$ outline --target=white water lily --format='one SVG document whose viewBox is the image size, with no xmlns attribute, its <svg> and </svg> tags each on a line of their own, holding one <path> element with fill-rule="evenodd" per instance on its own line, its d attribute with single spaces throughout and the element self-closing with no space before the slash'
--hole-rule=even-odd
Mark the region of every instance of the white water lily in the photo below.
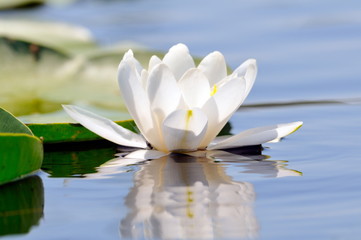
<svg viewBox="0 0 361 240">
<path fill-rule="evenodd" d="M 239 108 L 251 90 L 257 74 L 257 67 L 255 59 L 249 59 L 239 66 L 232 74 L 228 75 L 225 59 L 221 53 L 216 51 L 206 56 L 196 67 L 187 47 L 183 44 L 179 44 L 172 47 L 162 60 L 155 56 L 151 57 L 147 71 L 135 58 L 131 49 L 126 53 L 119 65 L 118 72 L 118 79 L 121 93 L 129 112 L 133 118 L 141 134 L 134 133 L 102 117 L 75 106 L 64 105 L 64 108 L 69 115 L 85 127 L 102 137 L 120 145 L 145 149 L 133 152 L 126 157 L 150 159 L 160 157 L 172 152 L 190 152 L 200 150 L 215 150 L 262 144 L 279 139 L 295 131 L 301 126 L 303 122 L 295 122 L 251 129 L 230 137 L 216 137 L 235 111 Z"/>
</svg>

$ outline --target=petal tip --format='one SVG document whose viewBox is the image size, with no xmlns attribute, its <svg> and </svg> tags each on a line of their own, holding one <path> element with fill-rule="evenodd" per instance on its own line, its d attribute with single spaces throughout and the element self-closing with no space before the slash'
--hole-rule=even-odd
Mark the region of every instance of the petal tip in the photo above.
<svg viewBox="0 0 361 240">
<path fill-rule="evenodd" d="M 257 64 L 257 60 L 253 58 L 249 58 L 251 59 L 248 59 L 249 63 L 255 65 Z"/>
<path fill-rule="evenodd" d="M 188 47 L 184 44 L 183 43 L 179 43 L 175 45 L 170 48 L 169 51 L 174 50 L 184 50 L 188 52 L 189 51 Z"/>
<path fill-rule="evenodd" d="M 213 51 L 211 54 L 211 55 L 219 57 L 224 57 L 222 53 L 219 51 Z"/>
<path fill-rule="evenodd" d="M 296 131 L 303 126 L 303 121 L 296 121 L 298 122 L 294 122 L 295 128 L 290 134 Z"/>
<path fill-rule="evenodd" d="M 70 115 L 70 113 L 77 110 L 76 107 L 77 109 L 77 107 L 73 105 L 63 104 L 61 105 L 62 107 L 65 111 L 67 113 Z"/>
<path fill-rule="evenodd" d="M 123 60 L 130 57 L 134 57 L 134 53 L 133 53 L 132 49 L 130 49 L 124 54 L 123 59 Z"/>
</svg>

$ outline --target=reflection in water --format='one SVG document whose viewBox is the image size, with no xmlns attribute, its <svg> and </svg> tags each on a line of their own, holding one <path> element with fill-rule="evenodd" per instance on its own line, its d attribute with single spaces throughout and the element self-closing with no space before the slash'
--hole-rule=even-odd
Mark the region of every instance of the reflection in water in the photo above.
<svg viewBox="0 0 361 240">
<path fill-rule="evenodd" d="M 41 178 L 37 176 L 33 176 L 14 182 L 1 186 L 0 187 L 0 236 L 11 234 L 21 234 L 28 233 L 33 225 L 39 225 L 39 222 L 43 215 L 44 199 L 44 191 Z"/>
<path fill-rule="evenodd" d="M 295 170 L 287 169 L 286 166 L 287 161 L 283 161 L 277 160 L 278 161 L 271 160 L 267 160 L 271 156 L 263 155 L 257 155 L 247 156 L 236 154 L 232 154 L 228 152 L 222 151 L 212 151 L 206 156 L 215 161 L 220 161 L 224 163 L 232 163 L 233 166 L 237 167 L 241 167 L 241 173 L 257 174 L 261 174 L 263 177 L 270 178 L 289 176 L 299 176 L 303 173 Z"/>
<path fill-rule="evenodd" d="M 257 236 L 259 228 L 252 206 L 255 199 L 255 192 L 252 184 L 245 182 L 235 182 L 225 172 L 225 164 L 214 161 L 215 157 L 210 156 L 196 157 L 177 155 L 172 155 L 145 163 L 135 175 L 134 186 L 126 197 L 126 204 L 130 210 L 127 215 L 121 222 L 120 230 L 123 237 L 151 239 L 155 238 L 170 239 L 211 239 L 216 238 L 251 239 Z M 265 156 L 257 155 L 253 157 L 236 155 L 218 151 L 218 160 L 222 157 L 227 161 L 236 157 L 247 165 L 248 171 L 269 175 L 278 176 L 279 169 L 286 170 L 282 167 L 278 167 L 275 161 L 259 161 Z M 296 174 L 289 170 L 292 176 Z"/>
<path fill-rule="evenodd" d="M 112 158 L 116 152 L 115 148 L 114 146 L 99 148 L 99 146 L 92 148 L 86 146 L 82 148 L 78 147 L 65 152 L 63 148 L 57 149 L 58 148 L 45 151 L 44 158 L 42 166 L 42 170 L 50 174 L 50 177 L 83 177 L 90 173 L 95 173 L 97 167 Z"/>
</svg>

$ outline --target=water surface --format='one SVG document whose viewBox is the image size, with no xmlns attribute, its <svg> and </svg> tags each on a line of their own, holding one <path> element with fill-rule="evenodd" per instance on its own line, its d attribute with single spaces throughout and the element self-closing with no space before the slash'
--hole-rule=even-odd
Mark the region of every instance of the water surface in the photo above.
<svg viewBox="0 0 361 240">
<path fill-rule="evenodd" d="M 122 41 L 133 41 L 151 48 L 165 51 L 174 43 L 185 42 L 194 55 L 203 56 L 214 50 L 222 51 L 233 68 L 249 57 L 258 59 L 259 73 L 256 83 L 246 103 L 250 106 L 241 108 L 231 120 L 233 134 L 251 127 L 302 120 L 305 124 L 299 131 L 277 143 L 265 144 L 262 151 L 216 158 L 196 158 L 172 157 L 126 166 L 120 161 L 110 162 L 115 152 L 115 148 L 46 152 L 43 170 L 35 177 L 14 183 L 2 189 L 0 205 L 2 210 L 0 232 L 5 239 L 151 239 L 155 238 L 174 239 L 338 239 L 359 239 L 361 232 L 361 168 L 359 151 L 361 139 L 361 81 L 361 6 L 359 1 L 283 1 L 279 0 L 267 1 L 162 1 L 84 1 L 62 6 L 49 6 L 28 10 L 7 11 L 0 13 L 0 17 L 64 21 L 82 25 L 90 29 L 100 43 L 107 45 Z M 8 229 L 11 213 L 25 227 Z M 14 205 L 2 204 L 4 199 L 17 199 Z M 31 185 L 29 193 L 18 190 Z M 20 199 L 32 199 L 37 201 L 20 201 Z"/>
</svg>

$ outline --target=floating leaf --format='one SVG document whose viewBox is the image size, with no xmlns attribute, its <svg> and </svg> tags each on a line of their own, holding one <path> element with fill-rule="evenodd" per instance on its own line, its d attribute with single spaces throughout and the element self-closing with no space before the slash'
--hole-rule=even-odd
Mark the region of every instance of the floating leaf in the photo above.
<svg viewBox="0 0 361 240">
<path fill-rule="evenodd" d="M 85 128 L 80 124 L 66 123 L 53 123 L 49 124 L 28 124 L 28 126 L 36 136 L 42 138 L 44 143 L 53 143 L 72 142 L 93 141 L 102 139 L 102 138 Z M 135 123 L 131 120 L 126 121 L 116 121 L 117 124 L 121 126 L 134 131 L 135 129 Z"/>
<path fill-rule="evenodd" d="M 35 112 L 50 112 L 61 108 L 56 103 L 46 102 L 41 98 L 41 93 L 55 90 L 59 85 L 68 80 L 66 76 L 72 73 L 71 65 L 69 63 L 70 59 L 64 55 L 47 48 L 25 42 L 0 38 L 0 86 L 0 105 L 18 116 Z"/>
<path fill-rule="evenodd" d="M 34 172 L 41 167 L 43 156 L 43 151 L 42 142 L 32 134 L 30 130 L 11 114 L 0 108 L 0 151 L 1 155 L 0 162 L 0 185 L 4 183 L 18 179 Z"/>
<path fill-rule="evenodd" d="M 0 184 L 1 184 L 21 178 L 30 174 L 40 169 L 43 157 L 43 152 L 42 145 L 41 141 L 37 138 L 26 134 L 22 134 L 0 133 L 0 150 L 1 154 L 0 163 L 0 167 L 1 171 L 0 176 Z"/>
<path fill-rule="evenodd" d="M 18 117 L 21 121 L 27 124 L 31 124 L 34 123 L 38 124 L 53 123 L 76 123 L 63 109 L 61 110 L 49 113 L 37 113 Z M 131 115 L 127 112 L 123 111 L 100 108 L 84 104 L 76 104 L 79 106 L 97 114 L 105 117 L 114 121 L 122 121 L 131 119 Z"/>
<path fill-rule="evenodd" d="M 116 78 L 117 74 L 117 66 L 125 51 L 120 49 L 116 51 L 108 52 L 96 51 L 89 55 L 84 56 L 69 57 L 61 53 L 49 48 L 29 42 L 0 38 L 0 76 L 1 74 L 0 83 L 2 87 L 0 90 L 0 105 L 14 113 L 17 116 L 39 113 L 50 113 L 61 109 L 61 104 L 75 104 L 81 103 L 99 107 L 105 109 L 115 109 L 119 111 L 127 111 L 120 95 Z M 145 66 L 149 58 L 153 53 L 144 51 L 140 51 L 137 54 L 141 56 L 142 62 Z"/>
<path fill-rule="evenodd" d="M 98 47 L 92 37 L 91 33 L 86 29 L 82 27 L 62 23 L 21 20 L 8 20 L 0 19 L 0 36 L 15 40 L 29 42 L 35 45 L 40 45 L 68 55 L 72 55 L 83 52 L 89 51 Z M 15 0 L 7 0 L 11 2 Z"/>
<path fill-rule="evenodd" d="M 30 135 L 33 135 L 30 129 L 16 118 L 10 113 L 1 108 L 0 109 L 0 133 L 22 133 Z"/>
</svg>

